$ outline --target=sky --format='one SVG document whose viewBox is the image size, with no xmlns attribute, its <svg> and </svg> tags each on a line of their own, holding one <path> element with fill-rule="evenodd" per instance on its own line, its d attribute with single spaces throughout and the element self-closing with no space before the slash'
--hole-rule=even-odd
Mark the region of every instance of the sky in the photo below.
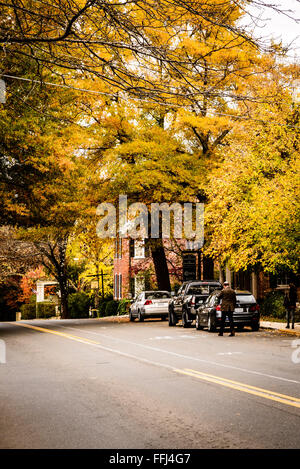
<svg viewBox="0 0 300 469">
<path fill-rule="evenodd" d="M 261 24 L 262 27 L 256 29 L 256 35 L 277 39 L 276 41 L 282 40 L 283 45 L 287 45 L 293 41 L 289 55 L 292 59 L 296 53 L 297 58 L 300 58 L 300 0 L 275 0 L 273 1 L 269 0 L 265 2 L 275 4 L 286 10 L 292 10 L 292 13 L 289 13 L 294 19 L 288 17 L 282 14 L 279 14 L 269 8 L 259 9 L 253 9 L 256 15 L 258 15 L 264 20 Z M 295 21 L 297 18 L 298 22 Z"/>
</svg>

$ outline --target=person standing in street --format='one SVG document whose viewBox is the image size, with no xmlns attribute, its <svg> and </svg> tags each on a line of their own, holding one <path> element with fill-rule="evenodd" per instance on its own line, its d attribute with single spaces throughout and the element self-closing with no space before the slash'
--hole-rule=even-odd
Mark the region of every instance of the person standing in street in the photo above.
<svg viewBox="0 0 300 469">
<path fill-rule="evenodd" d="M 229 336 L 235 336 L 234 323 L 233 316 L 234 310 L 236 306 L 236 294 L 234 290 L 229 287 L 229 282 L 225 281 L 223 284 L 223 289 L 219 295 L 219 299 L 222 300 L 221 307 L 221 324 L 220 329 L 219 336 L 223 336 L 226 318 L 227 315 L 230 325 L 230 332 Z"/>
<path fill-rule="evenodd" d="M 296 306 L 297 298 L 297 290 L 294 284 L 290 282 L 289 287 L 289 291 L 287 296 L 286 294 L 284 301 L 284 305 L 286 309 L 287 319 L 287 324 L 286 328 L 290 328 L 290 320 L 292 324 L 292 329 L 294 329 L 295 315 Z"/>
</svg>

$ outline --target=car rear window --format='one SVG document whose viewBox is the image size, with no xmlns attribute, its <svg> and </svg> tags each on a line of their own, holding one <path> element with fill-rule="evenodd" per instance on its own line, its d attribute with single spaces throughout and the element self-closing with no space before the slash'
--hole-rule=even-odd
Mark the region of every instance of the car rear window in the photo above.
<svg viewBox="0 0 300 469">
<path fill-rule="evenodd" d="M 208 295 L 217 289 L 220 289 L 221 287 L 217 285 L 191 285 L 188 289 L 187 293 L 193 295 Z"/>
<path fill-rule="evenodd" d="M 151 292 L 145 293 L 145 298 L 150 299 L 160 299 L 169 298 L 171 297 L 170 293 L 166 292 L 159 291 L 155 292 Z"/>
<path fill-rule="evenodd" d="M 253 295 L 237 295 L 237 302 L 241 304 L 252 303 L 256 303 L 256 301 Z"/>
</svg>

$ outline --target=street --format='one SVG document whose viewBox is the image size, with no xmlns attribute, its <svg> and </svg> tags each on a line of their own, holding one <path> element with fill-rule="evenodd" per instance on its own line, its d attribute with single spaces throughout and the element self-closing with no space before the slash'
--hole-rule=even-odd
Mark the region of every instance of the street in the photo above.
<svg viewBox="0 0 300 469">
<path fill-rule="evenodd" d="M 230 338 L 227 331 L 223 337 L 193 328 L 184 329 L 179 325 L 172 328 L 165 322 L 158 320 L 130 323 L 127 318 L 111 320 L 38 320 L 13 323 L 0 323 L 0 337 L 6 344 L 6 363 L 0 364 L 0 448 L 175 448 L 300 448 L 300 364 L 292 360 L 294 337 L 267 331 L 253 332 L 247 329 Z"/>
</svg>

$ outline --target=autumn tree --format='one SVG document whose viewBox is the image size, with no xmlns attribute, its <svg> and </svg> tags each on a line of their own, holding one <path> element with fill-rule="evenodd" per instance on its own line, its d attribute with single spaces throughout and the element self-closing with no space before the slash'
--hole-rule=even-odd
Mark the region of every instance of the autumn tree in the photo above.
<svg viewBox="0 0 300 469">
<path fill-rule="evenodd" d="M 131 0 L 118 2 L 93 0 L 60 0 L 37 2 L 30 0 L 0 1 L 1 10 L 0 23 L 0 44 L 3 48 L 3 53 L 8 54 L 18 60 L 31 57 L 37 64 L 35 76 L 42 81 L 47 81 L 41 70 L 46 67 L 60 77 L 60 83 L 77 87 L 88 78 L 94 77 L 99 88 L 103 82 L 113 91 L 122 90 L 134 97 L 158 101 L 181 102 L 187 100 L 204 91 L 194 80 L 200 66 L 197 59 L 192 63 L 188 57 L 182 57 L 182 33 L 187 36 L 184 47 L 191 51 L 188 43 L 190 37 L 192 43 L 195 32 L 206 35 L 213 29 L 218 30 L 223 38 L 224 44 L 219 41 L 218 47 L 228 52 L 232 45 L 238 42 L 267 46 L 258 39 L 254 39 L 251 30 L 253 23 L 259 21 L 248 7 L 253 5 L 279 11 L 292 17 L 292 13 L 263 0 L 226 0 L 201 1 L 161 0 Z M 248 28 L 236 21 L 242 14 L 246 15 Z M 168 76 L 171 72 L 177 78 L 178 84 L 168 83 Z M 186 92 L 185 85 L 192 85 L 193 90 Z M 11 70 L 4 69 L 2 73 L 9 75 Z M 208 58 L 206 50 L 203 55 Z M 162 79 L 161 71 L 166 79 Z"/>
<path fill-rule="evenodd" d="M 91 110 L 92 125 L 90 130 L 96 138 L 91 158 L 95 166 L 99 165 L 100 183 L 99 200 L 117 200 L 119 193 L 126 193 L 131 201 L 140 201 L 149 205 L 153 202 L 205 202 L 207 177 L 219 147 L 226 143 L 226 138 L 242 116 L 248 113 L 248 103 L 261 101 L 260 94 L 251 92 L 251 78 L 273 69 L 274 61 L 267 56 L 259 56 L 257 46 L 234 32 L 235 25 L 242 15 L 241 9 L 228 5 L 223 10 L 220 5 L 218 21 L 212 22 L 205 18 L 197 19 L 188 16 L 181 19 L 180 25 L 174 26 L 178 43 L 176 49 L 178 62 L 163 62 L 153 58 L 147 76 L 151 77 L 155 75 L 160 87 L 166 90 L 165 95 L 161 94 L 161 103 L 155 106 L 147 101 L 140 105 L 135 100 L 129 100 L 125 103 L 117 97 Z M 159 288 L 170 289 L 167 263 L 162 240 L 151 241 L 151 250 Z M 162 47 L 166 37 L 164 29 L 149 34 L 156 45 Z M 222 27 L 223 23 L 230 24 L 232 29 Z M 174 90 L 172 97 L 167 96 L 170 90 Z M 245 106 L 237 107 L 240 102 Z"/>
<path fill-rule="evenodd" d="M 103 284 L 103 293 L 111 292 L 111 286 L 113 283 L 113 269 L 114 247 L 114 241 L 109 238 L 102 239 L 97 235 L 96 228 L 97 220 L 95 216 L 90 216 L 79 219 L 68 247 L 68 255 L 73 258 L 75 267 L 77 265 L 82 266 L 81 272 L 79 278 L 79 283 L 82 287 L 91 285 L 91 281 L 97 282 L 96 296 L 95 298 L 96 306 L 99 301 L 100 288 L 102 292 L 102 280 L 100 276 L 101 271 L 104 275 Z"/>
<path fill-rule="evenodd" d="M 165 128 L 166 111 L 163 107 L 154 109 L 153 106 L 146 106 L 142 109 L 137 108 L 132 102 L 127 104 L 112 102 L 107 107 L 104 103 L 102 109 L 94 110 L 94 123 L 89 129 L 95 137 L 94 148 L 90 157 L 95 170 L 92 182 L 98 202 L 104 201 L 111 202 L 117 205 L 120 194 L 126 194 L 128 198 L 128 203 L 139 201 L 150 207 L 151 202 L 186 202 L 193 199 L 197 188 L 202 169 L 200 160 L 196 161 L 184 149 L 181 141 L 173 135 L 172 131 Z M 169 272 L 162 237 L 155 240 L 151 239 L 149 241 L 158 284 L 158 288 L 170 290 Z"/>
<path fill-rule="evenodd" d="M 229 262 L 230 266 L 236 270 L 255 269 L 263 269 L 268 272 L 275 273 L 285 269 L 296 272 L 299 268 L 299 218 L 300 210 L 299 199 L 300 163 L 299 154 L 300 150 L 299 143 L 299 104 L 293 100 L 292 89 L 293 82 L 299 75 L 298 66 L 279 66 L 278 70 L 256 83 L 261 92 L 272 93 L 273 99 L 252 109 L 253 120 L 242 122 L 232 137 L 232 145 L 224 151 L 223 158 L 210 175 L 210 181 L 207 191 L 209 199 L 206 215 L 210 236 L 209 253 L 222 262 Z"/>
<path fill-rule="evenodd" d="M 73 91 L 50 88 L 28 82 L 20 83 L 10 79 L 7 88 L 7 101 L 0 109 L 0 158 L 1 172 L 0 176 L 1 222 L 23 228 L 21 239 L 33 243 L 32 257 L 39 256 L 46 267 L 55 277 L 60 284 L 62 303 L 62 316 L 67 317 L 67 300 L 68 290 L 67 286 L 66 251 L 69 237 L 80 214 L 89 209 L 89 205 L 85 198 L 88 174 L 85 170 L 85 161 L 79 150 L 84 134 L 84 126 L 81 125 L 82 113 L 78 94 Z M 29 77 L 35 72 L 35 62 L 29 58 L 16 63 L 12 57 L 8 56 L 3 59 L 3 66 L 10 66 Z"/>
</svg>

